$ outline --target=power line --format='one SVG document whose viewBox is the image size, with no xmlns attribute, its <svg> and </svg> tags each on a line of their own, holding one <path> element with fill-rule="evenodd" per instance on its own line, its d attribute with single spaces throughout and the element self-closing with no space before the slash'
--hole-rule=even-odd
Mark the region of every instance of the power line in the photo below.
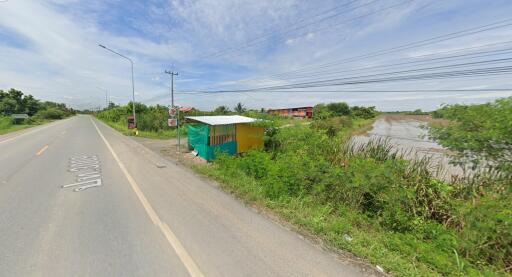
<svg viewBox="0 0 512 277">
<path fill-rule="evenodd" d="M 429 59 L 404 62 L 398 63 L 364 67 L 355 68 L 347 69 L 337 71 L 325 70 L 307 74 L 296 75 L 291 79 L 301 79 L 301 77 L 306 77 L 310 78 L 316 76 L 320 76 L 333 75 L 342 73 L 346 73 L 363 71 L 367 72 L 370 71 L 381 71 L 378 69 L 398 67 L 400 68 L 418 64 L 424 65 L 425 64 L 433 64 L 447 62 L 445 61 L 466 60 L 468 56 L 470 60 L 473 59 L 492 56 L 512 53 L 512 48 L 505 49 L 486 51 L 457 55 L 448 56 Z M 461 57 L 465 57 L 462 60 Z"/>
<path fill-rule="evenodd" d="M 258 78 L 253 78 L 241 80 L 238 82 L 253 80 L 258 80 L 268 78 L 280 77 L 299 72 L 308 72 L 309 68 L 321 69 L 331 67 L 343 63 L 347 63 L 355 61 L 397 52 L 400 51 L 433 44 L 461 37 L 473 35 L 484 32 L 501 28 L 507 27 L 512 25 L 512 18 L 509 18 L 491 23 L 458 31 L 412 42 L 397 46 L 360 55 L 339 59 L 338 60 L 326 63 L 321 63 L 317 65 L 312 64 L 300 69 L 283 72 L 270 75 L 262 76 Z"/>
<path fill-rule="evenodd" d="M 507 66 L 503 67 L 495 67 L 474 69 L 468 70 L 450 71 L 429 73 L 410 75 L 395 76 L 384 78 L 360 79 L 364 77 L 379 77 L 377 74 L 373 75 L 345 78 L 340 78 L 311 82 L 307 82 L 285 85 L 261 87 L 256 88 L 232 90 L 224 90 L 208 91 L 211 92 L 248 92 L 272 90 L 283 89 L 306 88 L 316 87 L 337 86 L 352 85 L 399 81 L 418 80 L 425 80 L 451 77 L 453 78 L 457 77 L 478 76 L 488 76 L 500 74 L 506 74 L 512 72 L 512 66 Z M 386 73 L 388 76 L 390 73 Z"/>
<path fill-rule="evenodd" d="M 354 92 L 363 93 L 388 93 L 419 92 L 427 92 L 431 93 L 436 92 L 493 92 L 508 91 L 512 93 L 512 88 L 497 88 L 495 89 L 441 89 L 429 90 L 421 89 L 399 90 L 343 90 L 277 90 L 265 91 L 263 92 L 282 93 L 338 93 L 349 93 Z M 204 92 L 192 91 L 190 92 L 176 92 L 177 95 L 194 95 L 198 94 L 211 95 L 231 93 L 243 93 L 245 96 L 247 92 Z"/>
<path fill-rule="evenodd" d="M 512 23 L 502 24 L 503 23 L 512 21 L 512 19 L 508 19 L 499 22 L 486 25 L 479 27 L 473 28 L 436 37 L 429 39 L 419 41 L 406 44 L 401 46 L 393 47 L 388 49 L 372 52 L 370 53 L 343 59 L 323 64 L 315 68 L 325 68 L 330 67 L 334 65 L 338 65 L 342 63 L 346 63 L 355 61 L 363 59 L 371 58 L 400 51 L 441 42 L 470 35 L 472 35 L 488 31 L 505 27 L 512 26 Z M 275 76 L 280 76 L 291 73 L 292 71 L 288 72 L 274 75 Z M 496 24 L 497 26 L 491 26 Z M 301 69 L 302 72 L 305 69 Z M 295 70 L 295 72 L 299 71 L 299 70 Z M 499 23 L 501 25 L 497 25 Z"/>
<path fill-rule="evenodd" d="M 338 24 L 329 26 L 319 29 L 313 30 L 316 32 L 324 30 L 341 24 L 350 22 L 382 12 L 396 7 L 402 5 L 415 1 L 416 0 L 406 0 L 408 1 L 401 2 L 397 4 L 391 5 L 379 10 L 371 12 L 339 22 Z M 214 55 L 211 57 L 218 57 L 223 56 L 231 52 L 237 52 L 246 48 L 249 48 L 267 41 L 273 40 L 273 36 L 268 38 L 260 41 L 254 41 L 233 49 L 233 48 L 228 49 L 224 50 L 218 55 Z M 293 28 L 292 29 L 279 34 L 281 35 L 288 34 L 295 30 L 300 29 L 308 27 L 314 23 L 311 23 L 304 26 Z M 378 0 L 374 0 L 365 4 L 348 11 L 352 11 L 365 6 L 377 1 Z M 340 15 L 347 12 L 346 10 L 345 12 L 337 14 L 336 16 Z M 276 39 L 276 41 L 283 41 L 282 37 L 281 39 Z M 335 16 L 330 16 L 327 18 L 331 18 Z M 320 20 L 323 21 L 325 20 Z"/>
</svg>

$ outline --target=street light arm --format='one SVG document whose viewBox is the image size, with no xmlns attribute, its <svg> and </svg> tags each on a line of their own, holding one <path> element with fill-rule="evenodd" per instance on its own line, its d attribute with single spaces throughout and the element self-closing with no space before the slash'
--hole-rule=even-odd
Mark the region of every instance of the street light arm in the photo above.
<svg viewBox="0 0 512 277">
<path fill-rule="evenodd" d="M 101 44 L 98 45 L 98 46 L 103 48 L 111 52 L 124 58 L 128 60 L 133 64 L 132 58 L 131 60 L 130 58 L 119 53 Z"/>
</svg>

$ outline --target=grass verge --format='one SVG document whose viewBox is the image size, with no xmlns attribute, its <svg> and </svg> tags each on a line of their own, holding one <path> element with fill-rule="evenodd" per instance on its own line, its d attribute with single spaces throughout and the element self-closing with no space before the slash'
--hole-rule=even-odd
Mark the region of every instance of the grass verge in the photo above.
<svg viewBox="0 0 512 277">
<path fill-rule="evenodd" d="M 156 139 L 167 139 L 176 138 L 177 136 L 177 130 L 175 129 L 169 129 L 165 130 L 161 130 L 157 132 L 153 131 L 149 131 L 139 130 L 138 136 L 147 138 Z M 133 136 L 134 134 L 133 130 L 128 129 L 126 123 L 108 121 L 101 118 L 97 118 L 99 119 L 111 127 L 115 129 L 121 133 L 128 136 Z M 186 136 L 182 129 L 181 134 L 182 136 Z"/>
<path fill-rule="evenodd" d="M 11 122 L 11 118 L 9 117 L 0 117 L 0 135 L 6 134 L 8 133 L 17 131 L 33 127 L 43 124 L 48 123 L 48 121 L 39 122 L 35 122 L 30 124 L 12 124 Z"/>
</svg>

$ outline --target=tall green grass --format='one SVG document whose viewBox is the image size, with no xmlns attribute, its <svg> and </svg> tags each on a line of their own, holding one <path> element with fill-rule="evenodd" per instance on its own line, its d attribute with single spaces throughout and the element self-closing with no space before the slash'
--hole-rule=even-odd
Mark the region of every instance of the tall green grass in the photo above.
<svg viewBox="0 0 512 277">
<path fill-rule="evenodd" d="M 137 124 L 139 136 L 156 139 L 168 139 L 177 137 L 177 129 L 168 127 L 167 124 L 167 120 L 168 116 L 166 110 L 159 106 L 149 107 L 141 106 L 142 108 L 137 113 Z M 132 114 L 130 107 L 124 106 L 114 108 L 102 111 L 96 114 L 97 118 L 98 118 L 117 130 L 126 135 L 134 135 L 133 131 L 127 128 L 127 116 Z M 184 138 L 187 133 L 187 128 L 181 128 L 181 134 Z"/>
<path fill-rule="evenodd" d="M 3 134 L 16 131 L 34 126 L 36 126 L 33 124 L 14 124 L 12 123 L 12 119 L 9 117 L 0 117 L 0 135 Z"/>
</svg>

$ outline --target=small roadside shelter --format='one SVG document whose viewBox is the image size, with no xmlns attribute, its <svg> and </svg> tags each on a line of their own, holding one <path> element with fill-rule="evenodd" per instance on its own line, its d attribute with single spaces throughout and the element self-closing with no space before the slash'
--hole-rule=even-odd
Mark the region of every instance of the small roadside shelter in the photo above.
<svg viewBox="0 0 512 277">
<path fill-rule="evenodd" d="M 231 155 L 242 153 L 254 148 L 259 148 L 263 147 L 264 128 L 253 125 L 257 120 L 253 118 L 236 115 L 228 116 L 196 116 L 184 117 L 188 123 L 188 139 L 189 148 L 195 150 L 199 156 L 209 161 L 215 158 L 215 153 L 218 151 L 225 152 Z"/>
</svg>

